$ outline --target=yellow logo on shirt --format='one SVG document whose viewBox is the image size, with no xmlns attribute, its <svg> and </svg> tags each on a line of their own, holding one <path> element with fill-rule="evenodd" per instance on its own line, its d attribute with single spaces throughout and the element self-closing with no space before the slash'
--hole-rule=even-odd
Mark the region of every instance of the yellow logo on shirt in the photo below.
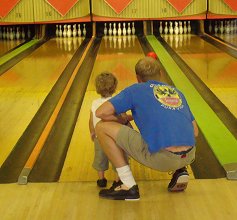
<svg viewBox="0 0 237 220">
<path fill-rule="evenodd" d="M 182 103 L 182 100 L 179 95 L 177 91 L 173 88 L 169 86 L 165 85 L 154 85 L 153 90 L 154 95 L 156 98 L 164 107 L 177 108 L 181 107 Z"/>
</svg>

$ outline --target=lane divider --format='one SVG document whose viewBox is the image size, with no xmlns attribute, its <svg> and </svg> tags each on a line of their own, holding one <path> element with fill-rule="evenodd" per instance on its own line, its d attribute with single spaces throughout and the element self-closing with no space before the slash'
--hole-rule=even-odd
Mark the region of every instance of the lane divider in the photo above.
<svg viewBox="0 0 237 220">
<path fill-rule="evenodd" d="M 223 45 L 225 45 L 227 47 L 232 49 L 233 50 L 237 51 L 237 48 L 232 46 L 232 45 L 229 44 L 225 42 L 220 40 L 220 39 L 214 37 L 208 34 L 204 33 L 204 36 L 211 38 L 211 39 L 220 43 Z"/>
<path fill-rule="evenodd" d="M 36 39 L 34 40 L 32 40 L 24 44 L 20 47 L 5 55 L 0 58 L 0 66 L 4 64 L 10 60 L 11 59 L 18 55 L 22 52 L 38 43 L 41 40 Z"/>
<path fill-rule="evenodd" d="M 83 62 L 88 51 L 91 46 L 92 42 L 94 41 L 94 37 L 92 37 L 85 50 L 78 64 L 70 78 L 70 79 L 67 84 L 52 114 L 44 129 L 39 138 L 34 148 L 25 165 L 19 176 L 18 180 L 18 184 L 23 185 L 27 184 L 28 180 L 28 177 L 34 165 L 37 160 L 50 132 L 56 120 L 62 106 L 70 89 L 73 82 L 77 73 Z"/>
</svg>

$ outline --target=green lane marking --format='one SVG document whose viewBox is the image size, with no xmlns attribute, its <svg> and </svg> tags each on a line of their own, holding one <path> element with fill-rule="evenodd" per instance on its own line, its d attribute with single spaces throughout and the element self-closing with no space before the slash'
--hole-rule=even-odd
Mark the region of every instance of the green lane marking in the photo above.
<svg viewBox="0 0 237 220">
<path fill-rule="evenodd" d="M 24 44 L 18 48 L 7 54 L 0 58 L 0 66 L 2 65 L 22 52 L 34 45 L 40 41 L 36 39 L 34 40 L 32 40 Z"/>
</svg>

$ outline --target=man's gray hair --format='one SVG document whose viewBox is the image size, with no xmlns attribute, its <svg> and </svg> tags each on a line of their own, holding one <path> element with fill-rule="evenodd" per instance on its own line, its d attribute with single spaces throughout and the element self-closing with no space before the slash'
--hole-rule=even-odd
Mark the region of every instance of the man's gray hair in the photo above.
<svg viewBox="0 0 237 220">
<path fill-rule="evenodd" d="M 135 71 L 138 76 L 144 81 L 146 81 L 152 79 L 156 79 L 160 77 L 160 65 L 158 61 L 151 57 L 145 57 L 141 59 L 137 62 L 137 63 L 135 67 Z"/>
</svg>

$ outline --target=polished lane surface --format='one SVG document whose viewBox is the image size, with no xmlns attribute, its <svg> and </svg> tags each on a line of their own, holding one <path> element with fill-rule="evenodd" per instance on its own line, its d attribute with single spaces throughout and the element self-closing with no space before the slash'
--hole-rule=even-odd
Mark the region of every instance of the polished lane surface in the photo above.
<svg viewBox="0 0 237 220">
<path fill-rule="evenodd" d="M 0 56 L 4 55 L 6 53 L 12 49 L 16 47 L 24 41 L 25 40 L 4 40 L 0 39 Z"/>
<path fill-rule="evenodd" d="M 236 73 L 237 67 L 237 60 L 231 56 L 197 36 L 195 35 L 184 35 L 168 36 L 162 36 L 165 40 L 185 62 L 218 98 L 229 110 L 237 119 L 237 102 L 233 100 L 237 100 L 237 77 Z"/>
<path fill-rule="evenodd" d="M 226 42 L 236 47 L 237 47 L 237 35 L 235 34 L 217 34 L 214 36 L 216 36 Z"/>
<path fill-rule="evenodd" d="M 34 116 L 50 91 L 60 76 L 66 66 L 83 40 L 78 38 L 77 40 L 65 39 L 52 39 L 44 44 L 31 54 L 0 76 L 0 139 L 0 166 L 1 166 Z"/>
</svg>

